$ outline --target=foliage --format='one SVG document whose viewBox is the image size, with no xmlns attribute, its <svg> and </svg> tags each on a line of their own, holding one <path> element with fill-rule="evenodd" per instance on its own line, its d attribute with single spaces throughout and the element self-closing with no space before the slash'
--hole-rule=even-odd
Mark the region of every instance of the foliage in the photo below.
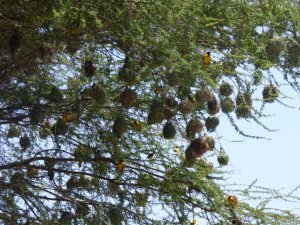
<svg viewBox="0 0 300 225">
<path fill-rule="evenodd" d="M 276 102 L 282 96 L 280 84 L 270 71 L 275 68 L 282 72 L 286 82 L 299 92 L 298 82 L 300 50 L 299 21 L 299 3 L 295 1 L 277 0 L 241 1 L 199 0 L 145 1 L 133 0 L 81 1 L 77 0 L 37 1 L 7 1 L 0 1 L 0 121 L 0 221 L 7 224 L 194 224 L 195 220 L 206 220 L 208 224 L 300 224 L 300 219 L 292 213 L 269 208 L 268 202 L 275 198 L 295 199 L 292 193 L 284 196 L 273 190 L 254 186 L 231 188 L 225 183 L 226 174 L 221 167 L 214 168 L 209 161 L 209 157 L 219 157 L 220 165 L 227 165 L 229 157 L 219 142 L 215 142 L 219 121 L 219 115 L 224 114 L 239 133 L 248 137 L 261 138 L 246 134 L 238 127 L 238 121 L 247 119 L 265 127 L 259 120 L 262 114 L 252 102 L 263 104 Z M 257 199 L 257 193 L 263 202 L 256 207 L 236 199 L 235 194 L 242 199 Z M 211 62 L 203 64 L 201 56 L 210 51 Z M 259 98 L 252 97 L 260 91 Z"/>
</svg>

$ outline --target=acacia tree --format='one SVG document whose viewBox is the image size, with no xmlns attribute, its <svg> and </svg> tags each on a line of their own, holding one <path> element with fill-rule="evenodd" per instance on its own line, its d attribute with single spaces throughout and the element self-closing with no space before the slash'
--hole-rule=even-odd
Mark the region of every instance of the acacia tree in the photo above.
<svg viewBox="0 0 300 225">
<path fill-rule="evenodd" d="M 280 84 L 269 70 L 275 68 L 281 72 L 285 81 L 299 92 L 298 80 L 300 51 L 299 42 L 299 1 L 278 0 L 244 1 L 197 0 L 149 1 L 127 0 L 87 1 L 16 1 L 2 0 L 0 12 L 0 130 L 1 134 L 0 163 L 0 219 L 5 224 L 193 224 L 204 219 L 209 224 L 300 224 L 299 218 L 288 211 L 272 209 L 268 206 L 269 199 L 276 198 L 294 199 L 292 195 L 284 196 L 272 190 L 257 187 L 253 184 L 244 189 L 233 191 L 223 180 L 226 175 L 222 167 L 210 165 L 209 159 L 217 158 L 221 166 L 225 166 L 230 158 L 223 149 L 216 133 L 220 115 L 224 114 L 239 133 L 248 137 L 260 138 L 243 133 L 238 124 L 239 120 L 255 121 L 259 127 L 265 103 L 280 102 Z M 238 201 L 235 195 L 244 196 L 246 200 L 261 197 L 263 202 L 254 207 L 245 202 Z M 203 63 L 202 56 L 209 51 L 211 59 Z M 258 90 L 263 90 L 259 99 L 251 97 Z M 261 105 L 258 109 L 252 105 L 253 99 Z"/>
</svg>

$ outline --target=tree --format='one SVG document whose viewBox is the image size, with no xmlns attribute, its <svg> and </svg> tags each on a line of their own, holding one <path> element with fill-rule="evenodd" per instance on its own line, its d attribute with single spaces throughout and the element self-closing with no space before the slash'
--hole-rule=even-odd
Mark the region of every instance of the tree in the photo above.
<svg viewBox="0 0 300 225">
<path fill-rule="evenodd" d="M 239 128 L 238 121 L 247 119 L 265 127 L 260 121 L 264 104 L 280 102 L 280 84 L 270 71 L 275 68 L 284 73 L 284 80 L 299 92 L 298 78 L 300 50 L 298 29 L 299 5 L 298 1 L 272 0 L 250 1 L 189 0 L 157 1 L 120 0 L 112 1 L 1 1 L 0 18 L 0 56 L 0 130 L 1 134 L 0 163 L 0 219 L 6 224 L 194 224 L 203 218 L 209 224 L 300 224 L 299 217 L 290 212 L 268 208 L 267 201 L 278 196 L 293 199 L 293 195 L 283 196 L 270 189 L 261 188 L 253 184 L 243 190 L 231 190 L 224 181 L 226 174 L 222 167 L 213 167 L 209 162 L 210 157 L 217 157 L 220 165 L 227 165 L 229 158 L 215 132 L 220 121 L 217 115 L 224 114 L 239 133 L 250 138 L 261 138 L 246 134 Z M 264 200 L 256 207 L 239 201 L 236 195 L 253 199 L 260 192 Z M 210 51 L 210 60 L 202 61 L 202 56 Z M 260 108 L 254 108 L 253 99 L 260 103 Z M 252 97 L 261 90 L 260 98 Z"/>
</svg>

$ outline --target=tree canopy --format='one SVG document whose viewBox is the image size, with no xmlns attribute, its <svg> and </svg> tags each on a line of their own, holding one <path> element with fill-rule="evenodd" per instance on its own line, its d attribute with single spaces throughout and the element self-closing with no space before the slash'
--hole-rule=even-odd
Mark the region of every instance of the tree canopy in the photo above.
<svg viewBox="0 0 300 225">
<path fill-rule="evenodd" d="M 254 122 L 253 126 L 268 128 L 260 122 L 265 104 L 276 103 L 284 104 L 284 93 L 280 92 L 281 85 L 288 84 L 299 93 L 298 79 L 300 51 L 299 2 L 284 0 L 233 1 L 209 0 L 105 0 L 58 0 L 52 1 L 0 0 L 0 6 L 0 220 L 5 224 L 113 224 L 195 224 L 204 221 L 209 225 L 234 224 L 300 224 L 300 219 L 290 211 L 270 208 L 269 201 L 275 198 L 290 200 L 298 199 L 292 193 L 286 197 L 271 189 L 259 187 L 254 183 L 241 190 L 226 183 L 226 177 L 229 158 L 216 131 L 222 119 L 227 118 L 238 133 L 251 138 L 262 138 L 255 135 L 245 133 L 239 126 L 240 119 Z M 262 199 L 255 207 L 246 201 Z M 274 70 L 279 71 L 283 78 L 274 77 Z M 219 165 L 212 165 L 211 158 L 217 158 Z"/>
</svg>

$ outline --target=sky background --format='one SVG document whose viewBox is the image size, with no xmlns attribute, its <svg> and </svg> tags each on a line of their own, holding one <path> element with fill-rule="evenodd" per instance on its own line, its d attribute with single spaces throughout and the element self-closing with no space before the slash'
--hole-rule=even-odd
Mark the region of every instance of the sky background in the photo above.
<svg viewBox="0 0 300 225">
<path fill-rule="evenodd" d="M 222 146 L 230 157 L 230 165 L 225 169 L 233 170 L 229 181 L 241 184 L 249 184 L 257 179 L 257 185 L 276 189 L 280 189 L 283 193 L 287 193 L 300 184 L 300 178 L 299 174 L 300 168 L 300 150 L 299 146 L 300 136 L 300 109 L 300 100 L 299 95 L 288 86 L 284 86 L 279 89 L 290 98 L 281 98 L 280 100 L 287 104 L 296 107 L 292 108 L 286 107 L 277 102 L 273 104 L 266 104 L 264 111 L 265 114 L 270 114 L 273 116 L 260 120 L 270 128 L 280 130 L 273 132 L 269 132 L 265 130 L 259 125 L 254 122 L 247 122 L 244 120 L 237 121 L 243 131 L 248 134 L 262 136 L 269 138 L 272 140 L 254 139 L 249 139 L 238 134 L 230 124 L 226 116 L 220 116 L 221 123 L 218 128 L 218 132 L 219 136 L 223 136 L 221 140 Z M 294 209 L 300 215 L 300 203 L 285 203 L 281 201 L 274 201 L 272 204 L 273 207 L 285 209 Z M 298 195 L 300 198 L 300 193 L 298 190 Z M 235 141 L 243 141 L 241 142 L 233 142 Z"/>
</svg>

